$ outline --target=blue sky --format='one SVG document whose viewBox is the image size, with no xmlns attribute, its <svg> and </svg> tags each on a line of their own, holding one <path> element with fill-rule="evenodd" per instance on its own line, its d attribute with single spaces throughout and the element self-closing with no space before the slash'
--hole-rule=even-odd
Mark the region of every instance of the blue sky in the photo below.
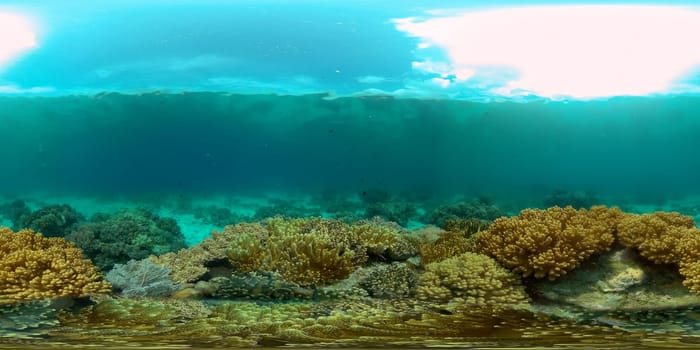
<svg viewBox="0 0 700 350">
<path fill-rule="evenodd" d="M 664 1 L 662 7 L 651 7 L 655 2 L 588 4 L 558 1 L 520 2 L 492 1 L 345 1 L 162 1 L 65 1 L 32 0 L 0 5 L 0 16 L 13 16 L 17 21 L 0 20 L 0 54 L 0 93 L 45 94 L 95 93 L 100 91 L 201 90 L 286 94 L 329 93 L 339 96 L 358 94 L 390 94 L 409 97 L 483 99 L 580 98 L 677 93 L 696 94 L 700 89 L 700 47 L 696 41 L 700 28 L 700 5 L 693 2 Z"/>
</svg>

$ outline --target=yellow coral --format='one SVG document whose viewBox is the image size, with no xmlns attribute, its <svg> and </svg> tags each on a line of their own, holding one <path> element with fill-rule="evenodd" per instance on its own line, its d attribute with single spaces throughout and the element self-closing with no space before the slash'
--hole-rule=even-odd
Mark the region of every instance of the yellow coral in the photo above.
<svg viewBox="0 0 700 350">
<path fill-rule="evenodd" d="M 284 237 L 280 239 L 272 239 L 269 244 L 269 254 L 263 264 L 263 270 L 278 272 L 285 280 L 304 286 L 324 284 L 346 278 L 357 266 L 353 251 L 349 250 L 342 246 L 330 244 L 323 236 L 308 234 L 304 235 Z"/>
<path fill-rule="evenodd" d="M 241 272 L 266 271 L 277 272 L 286 280 L 303 286 L 324 284 L 345 278 L 366 260 L 366 256 L 351 249 L 353 233 L 348 225 L 339 221 L 318 218 L 302 219 L 289 219 L 278 217 L 267 220 L 265 227 L 267 232 L 243 233 L 229 239 L 229 247 L 226 253 L 231 263 Z"/>
<path fill-rule="evenodd" d="M 490 222 L 474 218 L 461 219 L 457 218 L 455 219 L 447 219 L 444 224 L 444 229 L 447 231 L 461 232 L 468 237 L 479 232 L 486 230 L 489 226 Z"/>
<path fill-rule="evenodd" d="M 475 236 L 475 245 L 476 251 L 493 257 L 503 265 L 525 276 L 533 275 L 537 278 L 547 277 L 552 280 L 575 268 L 584 260 L 593 254 L 608 250 L 615 238 L 616 224 L 617 209 L 608 209 L 604 207 L 593 207 L 590 212 L 584 209 L 577 210 L 569 206 L 564 208 L 554 207 L 545 210 L 535 209 L 524 209 L 519 216 L 509 218 L 503 217 L 495 220 L 488 229 Z"/>
<path fill-rule="evenodd" d="M 435 301 L 447 303 L 483 307 L 507 307 L 522 306 L 528 304 L 528 298 L 518 277 L 499 265 L 496 261 L 485 255 L 472 253 L 465 253 L 458 256 L 446 259 L 440 262 L 428 264 L 425 271 L 418 280 L 417 297 L 422 300 Z"/>
<path fill-rule="evenodd" d="M 434 262 L 438 262 L 445 259 L 465 253 L 473 249 L 473 245 L 471 241 L 465 237 L 463 233 L 459 232 L 447 231 L 448 232 L 443 232 L 435 242 L 422 244 L 420 247 L 421 263 L 424 266 Z"/>
<path fill-rule="evenodd" d="M 187 249 L 182 249 L 177 252 L 172 252 L 157 256 L 152 255 L 148 257 L 153 263 L 170 268 L 170 274 L 174 282 L 179 283 L 183 283 L 194 282 L 206 273 L 208 269 L 204 266 L 210 256 L 200 245 Z"/>
<path fill-rule="evenodd" d="M 682 253 L 679 249 L 679 245 L 683 242 L 689 233 L 688 230 L 695 227 L 695 223 L 692 217 L 682 215 L 676 212 L 657 212 L 652 214 L 632 215 L 628 215 L 619 222 L 618 229 L 618 238 L 621 244 L 638 249 L 641 255 L 655 263 L 676 264 L 680 262 Z"/>
<path fill-rule="evenodd" d="M 365 221 L 360 221 L 351 226 L 352 234 L 351 239 L 352 243 L 359 245 L 366 249 L 368 254 L 378 256 L 383 254 L 388 249 L 396 244 L 399 239 L 395 230 L 390 227 L 377 224 Z"/>
<path fill-rule="evenodd" d="M 263 239 L 267 234 L 267 229 L 262 225 L 258 223 L 238 223 L 240 224 L 226 226 L 222 232 L 213 232 L 211 237 L 206 239 L 199 244 L 188 249 L 182 249 L 175 253 L 168 253 L 158 256 L 151 256 L 149 257 L 154 263 L 171 268 L 171 276 L 176 283 L 180 283 L 195 282 L 208 272 L 206 265 L 214 261 L 227 259 L 227 251 L 230 246 L 232 241 L 245 240 L 249 240 L 252 242 Z M 255 270 L 252 267 L 250 271 Z"/>
<path fill-rule="evenodd" d="M 83 257 L 82 252 L 72 244 L 61 238 L 45 238 L 40 234 L 26 229 L 15 233 L 10 229 L 2 227 L 0 231 L 0 302 L 7 302 L 60 297 L 79 297 L 94 293 L 109 292 L 111 288 L 110 284 L 103 280 L 99 270 L 88 260 Z"/>
<path fill-rule="evenodd" d="M 685 262 L 681 262 L 679 269 L 680 274 L 684 277 L 683 284 L 691 291 L 695 293 L 700 293 L 700 261 L 689 261 Z"/>
</svg>

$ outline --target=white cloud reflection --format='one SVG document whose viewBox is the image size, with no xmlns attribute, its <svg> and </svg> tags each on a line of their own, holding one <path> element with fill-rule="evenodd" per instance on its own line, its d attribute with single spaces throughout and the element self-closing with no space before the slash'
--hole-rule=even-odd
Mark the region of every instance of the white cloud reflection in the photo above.
<svg viewBox="0 0 700 350">
<path fill-rule="evenodd" d="M 28 50 L 37 46 L 37 41 L 35 29 L 30 20 L 22 15 L 10 12 L 0 12 L 0 70 L 4 68 L 21 54 Z"/>
<path fill-rule="evenodd" d="M 432 75 L 428 80 L 443 88 L 479 89 L 485 86 L 495 95 L 514 96 L 531 94 L 547 97 L 563 97 L 586 98 L 626 95 L 644 95 L 677 91 L 678 87 L 673 84 L 695 66 L 700 65 L 700 47 L 697 43 L 697 37 L 700 32 L 700 11 L 694 8 L 666 6 L 615 5 L 563 5 L 559 6 L 534 6 L 472 11 L 447 14 L 443 11 L 432 12 L 438 16 L 425 19 L 408 18 L 395 20 L 397 29 L 421 40 L 416 51 L 421 59 L 414 62 L 413 69 Z M 444 50 L 444 57 L 431 56 L 436 47 Z M 493 74 L 502 66 L 503 74 Z"/>
</svg>

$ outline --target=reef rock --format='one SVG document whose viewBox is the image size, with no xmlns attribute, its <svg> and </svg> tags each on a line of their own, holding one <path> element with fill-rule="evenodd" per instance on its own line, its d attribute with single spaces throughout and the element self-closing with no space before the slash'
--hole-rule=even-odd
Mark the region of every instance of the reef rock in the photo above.
<svg viewBox="0 0 700 350">
<path fill-rule="evenodd" d="M 544 280 L 530 281 L 526 283 L 529 291 L 535 302 L 533 307 L 538 311 L 565 317 L 579 317 L 585 314 L 592 315 L 600 315 L 609 312 L 630 312 L 667 310 L 700 306 L 700 295 L 691 292 L 681 283 L 682 279 L 674 265 L 655 265 L 639 255 L 635 250 L 630 248 L 616 247 L 610 251 L 592 258 L 585 262 L 577 269 L 553 282 Z"/>
</svg>

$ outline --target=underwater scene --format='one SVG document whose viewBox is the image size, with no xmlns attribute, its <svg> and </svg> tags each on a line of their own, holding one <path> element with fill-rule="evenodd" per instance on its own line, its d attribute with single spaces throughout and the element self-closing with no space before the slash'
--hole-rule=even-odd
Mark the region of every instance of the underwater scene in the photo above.
<svg viewBox="0 0 700 350">
<path fill-rule="evenodd" d="M 700 5 L 692 2 L 478 1 L 165 0 L 81 1 L 6 0 L 0 8 L 0 349 L 101 348 L 292 348 L 657 349 L 700 348 L 700 45 Z"/>
</svg>

